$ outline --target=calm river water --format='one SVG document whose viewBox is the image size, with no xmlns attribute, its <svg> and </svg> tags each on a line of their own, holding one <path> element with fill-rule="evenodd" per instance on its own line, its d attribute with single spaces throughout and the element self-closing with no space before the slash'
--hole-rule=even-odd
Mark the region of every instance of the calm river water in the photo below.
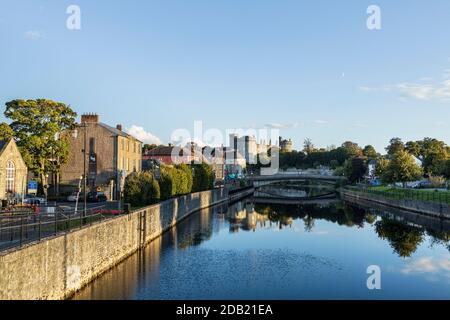
<svg viewBox="0 0 450 320">
<path fill-rule="evenodd" d="M 306 205 L 271 205 L 254 203 L 251 198 L 232 205 L 217 207 L 194 214 L 140 252 L 135 254 L 79 292 L 73 299 L 450 299 L 450 223 L 405 213 L 363 208 L 337 201 Z M 381 268 L 381 290 L 367 290 L 367 267 L 374 264 Z"/>
</svg>

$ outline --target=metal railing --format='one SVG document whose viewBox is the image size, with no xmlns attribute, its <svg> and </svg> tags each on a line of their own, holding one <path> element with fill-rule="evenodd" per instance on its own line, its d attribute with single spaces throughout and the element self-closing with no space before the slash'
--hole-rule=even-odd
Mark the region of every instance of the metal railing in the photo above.
<svg viewBox="0 0 450 320">
<path fill-rule="evenodd" d="M 88 208 L 85 216 L 83 210 L 75 212 L 74 210 L 69 211 L 58 208 L 53 212 L 29 213 L 31 212 L 21 213 L 17 211 L 12 214 L 0 214 L 0 251 L 20 247 L 32 242 L 38 242 L 46 238 L 70 232 L 70 231 L 83 228 L 84 226 L 91 225 L 96 222 L 105 220 L 124 213 L 122 210 L 109 210 L 104 206 L 98 206 L 96 207 Z"/>
<path fill-rule="evenodd" d="M 381 197 L 390 199 L 401 200 L 412 200 L 437 203 L 450 205 L 450 192 L 448 191 L 419 190 L 402 188 L 393 188 L 388 190 L 390 191 L 378 190 L 373 188 L 362 186 L 358 187 L 350 186 L 346 186 L 345 189 L 377 197 Z"/>
</svg>

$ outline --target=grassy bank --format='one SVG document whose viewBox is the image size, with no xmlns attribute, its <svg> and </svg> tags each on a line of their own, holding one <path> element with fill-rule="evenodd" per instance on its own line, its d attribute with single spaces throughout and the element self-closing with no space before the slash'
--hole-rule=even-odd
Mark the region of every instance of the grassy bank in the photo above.
<svg viewBox="0 0 450 320">
<path fill-rule="evenodd" d="M 407 199 L 425 201 L 450 204 L 450 191 L 446 190 L 417 189 L 409 189 L 397 188 L 382 186 L 377 187 L 370 187 L 366 188 L 354 187 L 350 187 L 351 190 L 357 191 L 365 193 L 372 194 L 394 199 Z"/>
</svg>

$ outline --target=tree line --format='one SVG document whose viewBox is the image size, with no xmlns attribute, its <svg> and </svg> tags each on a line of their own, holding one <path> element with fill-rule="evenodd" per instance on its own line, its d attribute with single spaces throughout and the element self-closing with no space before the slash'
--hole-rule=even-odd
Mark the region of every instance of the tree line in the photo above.
<svg viewBox="0 0 450 320">
<path fill-rule="evenodd" d="M 303 150 L 280 154 L 280 168 L 285 169 L 290 168 L 305 169 L 325 166 L 335 170 L 336 174 L 346 176 L 352 182 L 360 180 L 367 174 L 369 161 L 374 160 L 377 168 L 376 174 L 386 183 L 412 181 L 424 177 L 441 176 L 450 179 L 450 147 L 443 142 L 432 138 L 424 138 L 424 140 L 403 142 L 400 138 L 392 138 L 385 150 L 387 154 L 383 155 L 377 152 L 373 146 L 369 145 L 362 147 L 351 141 L 344 142 L 341 146 L 317 149 L 309 138 L 305 140 Z M 420 160 L 422 166 L 417 165 L 413 156 Z"/>
<path fill-rule="evenodd" d="M 214 177 L 213 168 L 204 162 L 203 164 L 193 164 L 191 165 L 181 164 L 173 166 L 161 165 L 158 174 L 153 170 L 145 171 L 128 175 L 125 181 L 124 194 L 124 201 L 135 207 L 140 207 L 153 204 L 175 197 L 195 192 L 207 191 L 213 188 Z"/>
</svg>

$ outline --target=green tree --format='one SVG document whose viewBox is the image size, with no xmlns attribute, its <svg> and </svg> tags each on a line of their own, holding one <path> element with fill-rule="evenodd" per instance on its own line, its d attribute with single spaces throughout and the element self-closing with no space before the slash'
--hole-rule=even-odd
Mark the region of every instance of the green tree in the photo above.
<svg viewBox="0 0 450 320">
<path fill-rule="evenodd" d="M 193 166 L 194 171 L 193 184 L 193 192 L 197 192 L 209 190 L 213 188 L 214 179 L 213 170 L 211 166 L 205 163 L 194 165 Z"/>
<path fill-rule="evenodd" d="M 368 158 L 373 159 L 377 158 L 377 153 L 375 149 L 372 145 L 369 145 L 365 146 L 362 152 L 363 155 Z"/>
<path fill-rule="evenodd" d="M 14 136 L 14 132 L 8 124 L 3 122 L 4 123 L 0 123 L 0 141 L 7 140 L 13 137 Z"/>
<path fill-rule="evenodd" d="M 126 177 L 124 187 L 124 202 L 129 203 L 133 206 L 140 206 L 142 205 L 141 200 L 142 200 L 141 193 L 141 188 L 139 179 L 139 175 L 136 173 L 131 173 Z"/>
<path fill-rule="evenodd" d="M 67 161 L 69 153 L 69 141 L 67 136 L 62 133 L 74 128 L 76 114 L 70 107 L 62 103 L 43 99 L 36 100 L 14 100 L 6 103 L 6 109 L 3 115 L 12 120 L 10 125 L 27 166 L 32 171 L 40 177 L 41 184 L 47 185 L 47 173 L 59 173 L 62 165 Z"/>
<path fill-rule="evenodd" d="M 161 200 L 166 200 L 171 198 L 177 194 L 177 185 L 174 176 L 174 169 L 171 167 L 162 165 L 160 168 L 160 176 L 159 183 L 161 195 Z"/>
<path fill-rule="evenodd" d="M 407 151 L 401 150 L 394 154 L 392 159 L 389 163 L 382 177 L 383 181 L 388 183 L 403 182 L 404 184 L 407 182 L 417 180 L 421 178 L 423 174 L 423 171 L 421 167 L 417 165 L 411 155 Z"/>
<path fill-rule="evenodd" d="M 160 190 L 158 182 L 154 178 L 152 172 L 146 171 L 148 172 L 134 173 L 128 175 L 125 181 L 124 192 L 124 201 L 136 207 L 140 206 L 144 206 L 152 204 L 159 202 L 160 198 Z"/>
<path fill-rule="evenodd" d="M 380 157 L 377 161 L 376 167 L 375 170 L 375 175 L 378 177 L 382 177 L 385 173 L 386 172 L 389 165 L 389 160 L 383 157 Z"/>
<path fill-rule="evenodd" d="M 389 144 L 387 148 L 386 146 L 386 150 L 389 155 L 393 155 L 399 152 L 399 151 L 403 151 L 405 150 L 405 146 L 401 139 L 399 138 L 392 138 Z"/>
<path fill-rule="evenodd" d="M 349 141 L 347 141 L 342 144 L 342 147 L 346 153 L 347 159 L 360 156 L 362 155 L 362 150 L 360 146 L 356 143 Z"/>
<path fill-rule="evenodd" d="M 421 147 L 421 153 L 420 155 L 423 160 L 423 166 L 425 174 L 430 175 L 439 175 L 444 174 L 445 166 L 447 160 L 450 159 L 450 156 L 447 151 L 447 147 L 444 142 L 436 139 L 426 138 L 422 141 L 420 141 Z"/>
<path fill-rule="evenodd" d="M 356 157 L 354 158 L 346 161 L 345 169 L 345 173 L 347 177 L 350 182 L 355 182 L 359 181 L 363 178 L 367 171 L 367 159 L 363 157 Z"/>
<path fill-rule="evenodd" d="M 411 154 L 419 158 L 421 155 L 421 146 L 419 142 L 415 141 L 408 141 L 405 146 L 406 150 Z"/>
<path fill-rule="evenodd" d="M 142 201 L 143 205 L 148 205 L 160 202 L 161 195 L 160 188 L 158 182 L 154 177 L 153 172 L 148 172 L 143 172 L 139 173 L 139 180 L 143 196 Z"/>
<path fill-rule="evenodd" d="M 444 172 L 444 176 L 448 179 L 450 179 L 450 160 L 447 160 L 446 163 Z"/>
<path fill-rule="evenodd" d="M 181 194 L 186 194 L 191 192 L 193 187 L 193 180 L 192 171 L 191 167 L 185 164 L 181 164 L 177 166 L 178 171 L 179 169 L 179 174 L 181 175 L 181 179 L 182 183 L 180 185 L 180 190 Z"/>
</svg>

